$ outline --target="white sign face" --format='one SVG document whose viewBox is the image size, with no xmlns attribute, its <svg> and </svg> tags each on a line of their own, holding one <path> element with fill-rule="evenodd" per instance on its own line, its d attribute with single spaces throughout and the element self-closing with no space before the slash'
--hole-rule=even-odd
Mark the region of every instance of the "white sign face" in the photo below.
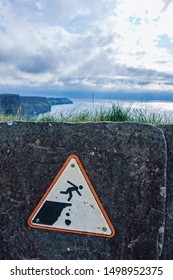
<svg viewBox="0 0 173 280">
<path fill-rule="evenodd" d="M 74 154 L 68 158 L 68 159 L 54 180 L 30 217 L 28 222 L 31 227 L 41 228 L 45 229 L 69 232 L 108 237 L 113 237 L 115 233 L 114 228 L 107 215 L 89 179 L 78 158 Z"/>
</svg>

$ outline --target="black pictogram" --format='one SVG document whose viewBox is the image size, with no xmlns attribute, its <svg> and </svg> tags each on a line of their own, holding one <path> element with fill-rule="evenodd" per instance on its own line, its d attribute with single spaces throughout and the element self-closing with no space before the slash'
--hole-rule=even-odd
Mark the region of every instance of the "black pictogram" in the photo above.
<svg viewBox="0 0 173 280">
<path fill-rule="evenodd" d="M 67 226 L 70 226 L 71 222 L 71 220 L 67 219 L 66 218 L 65 223 Z"/>
<path fill-rule="evenodd" d="M 83 188 L 82 184 L 81 186 L 80 184 L 79 187 L 72 183 L 73 182 L 67 181 L 67 184 L 68 182 L 71 186 L 72 184 L 72 187 L 68 187 L 66 191 L 60 191 L 61 194 L 69 194 L 68 202 L 69 201 L 71 200 L 73 196 L 73 192 L 77 192 L 78 195 L 81 196 L 81 192 L 80 194 L 79 189 L 82 190 Z"/>
<path fill-rule="evenodd" d="M 48 201 L 45 201 L 41 208 L 35 217 L 32 222 L 38 224 L 48 225 L 52 226 L 59 218 L 60 217 L 63 210 L 67 207 L 71 207 L 72 204 L 70 203 L 66 203 L 50 201 L 46 200 Z"/>
</svg>

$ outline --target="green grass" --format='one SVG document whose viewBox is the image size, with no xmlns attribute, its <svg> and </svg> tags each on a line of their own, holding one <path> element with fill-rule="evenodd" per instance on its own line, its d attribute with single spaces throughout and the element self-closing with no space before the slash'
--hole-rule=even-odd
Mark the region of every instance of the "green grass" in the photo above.
<svg viewBox="0 0 173 280">
<path fill-rule="evenodd" d="M 28 122 L 33 122 L 39 120 L 37 119 L 39 118 L 35 117 L 22 116 L 15 114 L 17 115 L 7 115 L 0 113 L 0 123 L 3 122 L 19 121 Z"/>
<path fill-rule="evenodd" d="M 132 104 L 127 107 L 122 103 L 115 103 L 109 108 L 102 106 L 98 110 L 92 111 L 86 110 L 82 112 L 76 113 L 75 110 L 69 112 L 65 114 L 61 113 L 60 115 L 52 115 L 46 114 L 40 118 L 34 117 L 33 118 L 25 116 L 15 115 L 6 115 L 0 114 L 0 122 L 18 121 L 31 122 L 35 121 L 44 122 L 97 122 L 101 121 L 122 122 L 137 122 L 151 124 L 165 124 L 172 123 L 173 117 L 170 115 L 169 117 L 165 114 L 161 112 L 157 109 L 152 109 L 148 107 L 138 109 L 133 107 Z"/>
</svg>

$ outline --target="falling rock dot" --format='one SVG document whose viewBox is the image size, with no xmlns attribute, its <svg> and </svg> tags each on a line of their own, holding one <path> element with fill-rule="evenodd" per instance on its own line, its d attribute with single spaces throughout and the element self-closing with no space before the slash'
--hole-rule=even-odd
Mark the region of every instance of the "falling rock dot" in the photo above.
<svg viewBox="0 0 173 280">
<path fill-rule="evenodd" d="M 71 223 L 72 222 L 68 219 L 67 220 L 66 218 L 65 223 L 68 227 Z"/>
</svg>

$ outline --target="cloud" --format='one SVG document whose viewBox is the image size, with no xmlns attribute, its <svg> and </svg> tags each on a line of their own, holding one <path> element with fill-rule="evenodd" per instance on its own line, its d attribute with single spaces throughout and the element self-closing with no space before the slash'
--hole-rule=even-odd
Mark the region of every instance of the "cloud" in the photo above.
<svg viewBox="0 0 173 280">
<path fill-rule="evenodd" d="M 43 51 L 42 54 L 37 55 L 33 56 L 29 56 L 26 58 L 22 59 L 19 63 L 17 62 L 16 61 L 17 67 L 20 71 L 21 71 L 30 73 L 35 74 L 47 72 L 52 71 L 55 69 L 55 64 L 53 58 L 54 58 L 52 54 Z"/>
<path fill-rule="evenodd" d="M 163 0 L 164 4 L 162 11 L 163 13 L 173 1 L 173 0 Z"/>
<path fill-rule="evenodd" d="M 114 90 L 120 88 L 144 88 L 151 84 L 159 87 L 163 84 L 167 85 L 171 83 L 172 75 L 173 52 L 171 48 L 173 40 L 173 31 L 170 23 L 172 19 L 171 1 L 155 0 L 147 0 L 143 1 L 135 0 L 92 0 L 76 0 L 72 1 L 66 0 L 23 0 L 0 0 L 0 34 L 1 38 L 0 53 L 0 84 L 34 85 L 39 87 L 45 85 L 52 87 L 81 88 L 108 90 Z"/>
</svg>

